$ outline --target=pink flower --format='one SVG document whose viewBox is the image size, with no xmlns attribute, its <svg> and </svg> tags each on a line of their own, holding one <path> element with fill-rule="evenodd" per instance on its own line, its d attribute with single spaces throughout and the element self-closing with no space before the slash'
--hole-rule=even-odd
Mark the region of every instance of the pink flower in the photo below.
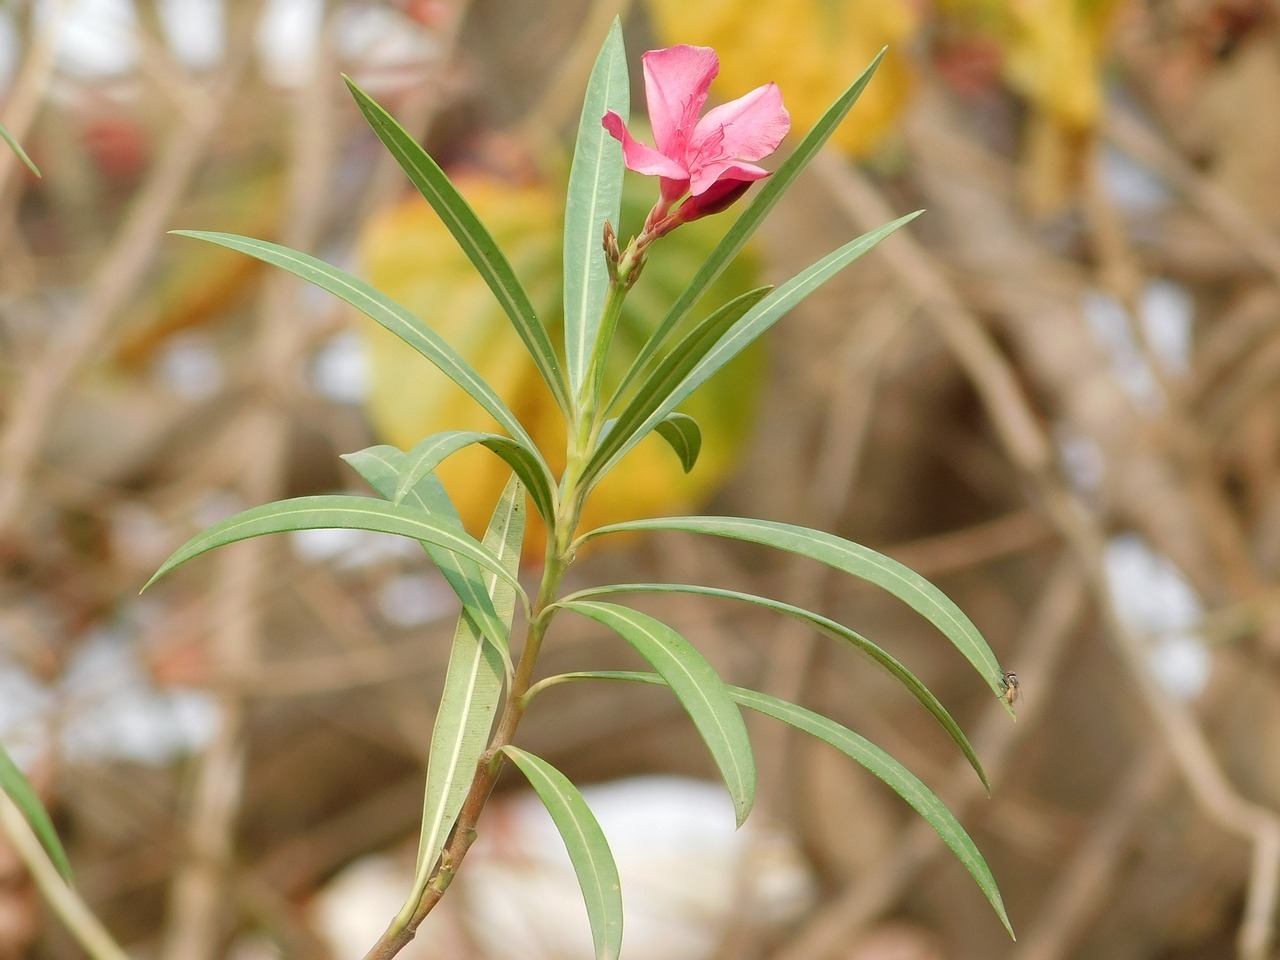
<svg viewBox="0 0 1280 960">
<path fill-rule="evenodd" d="M 650 215 L 645 232 L 665 233 L 677 225 L 725 209 L 745 192 L 752 182 L 768 176 L 770 172 L 750 162 L 772 154 L 789 130 L 790 119 L 775 83 L 766 84 L 731 102 L 715 107 L 700 119 L 698 115 L 706 101 L 711 83 L 719 70 L 719 60 L 712 48 L 683 45 L 647 52 L 642 58 L 649 115 L 657 150 L 633 139 L 620 116 L 610 110 L 601 120 L 605 129 L 623 144 L 625 166 L 634 172 L 661 177 L 661 200 Z M 669 217 L 670 206 L 688 193 L 688 199 Z"/>
</svg>

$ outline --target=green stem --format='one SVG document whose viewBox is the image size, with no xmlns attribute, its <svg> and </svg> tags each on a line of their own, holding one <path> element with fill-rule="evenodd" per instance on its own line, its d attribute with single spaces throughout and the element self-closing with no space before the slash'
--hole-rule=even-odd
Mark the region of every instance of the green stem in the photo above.
<svg viewBox="0 0 1280 960">
<path fill-rule="evenodd" d="M 117 944 L 76 891 L 64 881 L 22 813 L 6 794 L 0 791 L 0 824 L 43 896 L 78 943 L 93 960 L 129 960 L 128 956 Z"/>
<path fill-rule="evenodd" d="M 583 453 L 592 445 L 600 427 L 600 417 L 602 413 L 600 402 L 608 354 L 621 314 L 622 308 L 629 286 L 625 277 L 610 283 L 588 370 L 579 399 L 580 425 L 588 432 L 577 437 L 578 452 Z"/>
<path fill-rule="evenodd" d="M 572 557 L 568 549 L 577 526 L 581 500 L 572 477 L 567 477 L 568 507 L 563 517 L 557 517 L 555 527 L 548 535 L 548 551 L 542 579 L 530 617 L 524 646 L 514 672 L 501 715 L 485 753 L 477 767 L 471 786 L 444 851 L 418 903 L 410 916 L 398 915 L 366 956 L 364 960 L 390 960 L 413 939 L 420 924 L 440 900 L 475 839 L 478 820 L 507 759 L 501 748 L 512 743 L 525 709 L 525 695 L 533 684 L 534 667 L 544 639 L 557 609 L 554 605 Z M 585 458 L 578 456 L 578 470 Z"/>
</svg>

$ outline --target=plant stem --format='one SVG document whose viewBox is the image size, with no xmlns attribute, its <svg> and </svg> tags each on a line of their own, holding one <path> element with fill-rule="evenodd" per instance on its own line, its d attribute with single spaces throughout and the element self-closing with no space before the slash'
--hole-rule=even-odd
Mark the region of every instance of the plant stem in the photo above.
<svg viewBox="0 0 1280 960">
<path fill-rule="evenodd" d="M 129 960 L 128 956 L 117 944 L 76 891 L 65 882 L 47 855 L 42 845 L 22 813 L 6 794 L 0 791 L 0 824 L 43 896 L 78 943 L 93 960 Z"/>
<path fill-rule="evenodd" d="M 476 837 L 476 825 L 506 761 L 502 748 L 512 742 L 524 712 L 523 699 L 532 683 L 537 657 L 555 611 L 552 605 L 558 597 L 564 576 L 571 559 L 560 539 L 569 543 L 576 528 L 580 499 L 575 493 L 572 478 L 567 486 L 571 495 L 568 514 L 549 536 L 547 560 L 527 630 L 525 643 L 504 703 L 504 707 L 487 749 L 478 766 L 470 788 L 447 844 L 418 904 L 406 923 L 395 919 L 364 960 L 389 960 L 413 939 L 420 924 L 440 900 Z M 569 532 L 567 536 L 556 536 L 565 526 Z"/>
</svg>

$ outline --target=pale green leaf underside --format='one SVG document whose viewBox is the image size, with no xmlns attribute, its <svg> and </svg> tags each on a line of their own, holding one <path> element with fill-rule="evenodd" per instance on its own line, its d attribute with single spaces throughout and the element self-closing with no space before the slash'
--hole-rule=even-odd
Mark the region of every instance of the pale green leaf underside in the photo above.
<svg viewBox="0 0 1280 960">
<path fill-rule="evenodd" d="M 667 625 L 647 615 L 623 606 L 595 601 L 569 601 L 560 603 L 562 607 L 589 617 L 616 632 L 636 649 L 660 674 L 684 707 L 712 755 L 730 793 L 739 825 L 744 822 L 754 802 L 756 783 L 756 771 L 749 738 L 740 712 L 729 697 L 726 685 L 710 664 L 684 637 Z"/>
<path fill-rule="evenodd" d="M 466 392 L 533 456 L 540 458 L 536 446 L 523 426 L 488 383 L 453 348 L 418 317 L 362 280 L 319 259 L 270 242 L 224 233 L 178 230 L 173 233 L 217 244 L 280 267 L 342 299 L 398 337 L 425 357 Z"/>
<path fill-rule="evenodd" d="M 490 643 L 485 643 L 471 618 L 464 612 L 459 618 L 451 650 L 442 696 L 433 727 L 424 798 L 424 807 L 414 888 L 404 908 L 411 915 L 421 896 L 465 800 L 487 742 L 502 693 L 504 664 Z M 525 524 L 524 490 L 513 476 L 500 499 L 482 543 L 501 559 L 512 576 L 518 573 Z M 516 599 L 509 584 L 486 573 L 485 584 L 501 623 L 510 631 Z"/>
<path fill-rule="evenodd" d="M 636 520 L 601 527 L 584 535 L 579 542 L 611 533 L 629 531 L 681 531 L 722 537 L 757 543 L 809 558 L 879 586 L 903 601 L 936 626 L 974 667 L 999 697 L 1003 692 L 1003 673 L 993 653 L 975 626 L 957 605 L 927 580 L 904 565 L 869 548 L 818 530 L 772 521 L 749 518 L 715 517 L 676 517 Z"/>
<path fill-rule="evenodd" d="M 625 119 L 629 116 L 629 83 L 620 21 L 615 18 L 589 78 L 579 124 L 566 199 L 564 243 L 564 332 L 566 364 L 570 389 L 576 400 L 584 385 L 609 282 L 603 251 L 603 225 L 606 220 L 618 227 L 623 175 L 622 147 L 602 127 L 602 118 L 610 109 Z"/>
<path fill-rule="evenodd" d="M 507 437 L 491 433 L 474 431 L 445 431 L 426 438 L 405 454 L 404 467 L 391 500 L 399 503 L 418 483 L 424 476 L 433 471 L 445 458 L 470 445 L 479 444 L 493 451 L 511 467 L 528 491 L 540 515 L 549 523 L 554 519 L 555 510 L 554 480 L 545 470 L 540 459 L 533 457 L 523 445 Z"/>
<path fill-rule="evenodd" d="M 596 960 L 616 960 L 620 953 L 623 919 L 620 878 L 605 835 L 579 792 L 565 776 L 544 760 L 508 744 L 502 749 L 526 777 L 550 814 L 565 844 L 582 892 L 593 937 Z"/>
<path fill-rule="evenodd" d="M 435 545 L 471 561 L 512 584 L 524 596 L 517 579 L 507 571 L 501 560 L 480 543 L 458 528 L 453 520 L 375 498 L 340 495 L 324 495 L 279 501 L 255 507 L 213 525 L 192 538 L 167 559 L 146 586 L 181 564 L 212 549 L 256 536 L 307 529 L 357 529 L 403 536 Z"/>
<path fill-rule="evenodd" d="M 933 792 L 909 770 L 884 750 L 840 724 L 811 710 L 756 691 L 730 685 L 727 690 L 736 703 L 784 722 L 833 746 L 874 774 L 906 801 L 926 820 L 974 879 L 1008 932 L 1013 936 L 1013 931 L 995 879 L 980 852 L 959 821 Z M 552 682 L 596 679 L 665 685 L 664 678 L 654 674 L 628 671 L 589 671 L 564 674 L 548 679 Z"/>
<path fill-rule="evenodd" d="M 451 233 L 490 289 L 515 328 L 561 410 L 567 413 L 570 408 L 563 371 L 547 331 L 509 261 L 491 234 L 438 164 L 389 113 L 348 78 L 344 78 L 360 109 L 371 127 Z"/>
<path fill-rule="evenodd" d="M 640 583 L 624 583 L 591 588 L 574 593 L 564 599 L 573 600 L 611 593 L 672 593 L 691 594 L 746 602 L 779 612 L 808 624 L 832 638 L 847 642 L 870 657 L 904 685 L 911 693 L 935 718 L 961 750 L 989 793 L 991 786 L 979 759 L 964 732 L 934 694 L 898 660 L 873 642 L 837 622 L 800 607 L 757 595 L 726 589 L 684 584 Z"/>
<path fill-rule="evenodd" d="M 24 815 L 58 872 L 68 884 L 73 882 L 72 868 L 48 813 L 28 780 L 12 760 L 7 751 L 0 744 L 0 787 Z"/>
<path fill-rule="evenodd" d="M 484 588 L 481 570 L 476 564 L 432 543 L 419 541 L 483 634 L 490 640 L 505 663 L 510 663 L 507 630 L 494 609 L 489 592 Z M 391 445 L 377 445 L 342 457 L 385 499 L 392 500 L 400 477 L 404 474 L 406 454 Z M 425 474 L 401 501 L 411 508 L 431 514 L 451 523 L 458 532 L 463 532 L 461 521 L 441 481 L 433 474 Z"/>
</svg>

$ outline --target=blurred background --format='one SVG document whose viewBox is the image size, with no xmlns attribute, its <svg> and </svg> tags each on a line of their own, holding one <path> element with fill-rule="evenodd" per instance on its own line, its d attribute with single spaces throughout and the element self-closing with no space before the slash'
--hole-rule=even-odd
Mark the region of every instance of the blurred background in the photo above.
<svg viewBox="0 0 1280 960">
<path fill-rule="evenodd" d="M 906 692 L 856 654 L 758 612 L 675 597 L 649 609 L 686 633 L 731 681 L 802 701 L 852 726 L 911 766 L 963 819 L 997 876 L 1020 940 L 1011 943 L 961 865 L 904 803 L 841 755 L 765 723 L 752 725 L 762 776 L 761 808 L 738 834 L 706 753 L 673 699 L 656 689 L 560 687 L 537 701 L 518 738 L 587 789 L 620 858 L 628 912 L 625 957 L 803 960 L 1203 960 L 1274 957 L 1280 838 L 1280 4 L 1267 0 L 649 0 L 637 3 L 524 0 L 11 0 L 0 4 L 0 115 L 44 173 L 0 155 L 0 738 L 38 787 L 70 852 L 80 890 L 131 955 L 174 960 L 361 957 L 406 895 L 431 725 L 457 609 L 412 542 L 325 532 L 244 543 L 193 562 L 139 597 L 138 589 L 174 547 L 215 518 L 277 497 L 366 489 L 337 454 L 484 422 L 423 363 L 323 294 L 235 254 L 166 233 L 175 228 L 233 231 L 286 243 L 360 273 L 416 311 L 466 353 L 542 440 L 555 444 L 554 411 L 488 294 L 361 120 L 339 76 L 347 72 L 429 146 L 504 245 L 544 316 L 557 319 L 560 205 L 582 86 L 611 18 L 622 14 L 635 77 L 643 49 L 685 42 L 718 48 L 722 101 L 777 80 L 799 136 L 885 44 L 890 52 L 860 103 L 709 301 L 787 277 L 851 237 L 913 209 L 928 213 L 822 289 L 688 407 L 708 435 L 703 463 L 686 479 L 667 449 L 639 447 L 588 522 L 685 511 L 751 515 L 819 526 L 889 553 L 938 583 L 972 616 L 1023 690 L 1016 724 L 946 641 L 893 598 L 776 554 L 668 535 L 597 548 L 574 564 L 573 583 L 668 579 L 733 586 L 819 609 L 886 647 L 930 685 L 970 734 L 996 788 L 988 799 L 950 742 Z M 565 861 L 516 777 L 505 779 L 461 878 L 405 957 L 577 959 L 588 955 L 586 916 Z M 0 838 L 0 959 L 81 957 Z M 727 224 L 685 226 L 657 249 L 629 304 L 621 342 L 638 343 Z M 562 617 L 545 652 L 546 672 L 635 666 L 614 636 Z M 482 451 L 441 471 L 469 526 L 482 530 L 503 470 Z M 635 182 L 620 234 L 638 230 L 653 187 Z"/>
</svg>

